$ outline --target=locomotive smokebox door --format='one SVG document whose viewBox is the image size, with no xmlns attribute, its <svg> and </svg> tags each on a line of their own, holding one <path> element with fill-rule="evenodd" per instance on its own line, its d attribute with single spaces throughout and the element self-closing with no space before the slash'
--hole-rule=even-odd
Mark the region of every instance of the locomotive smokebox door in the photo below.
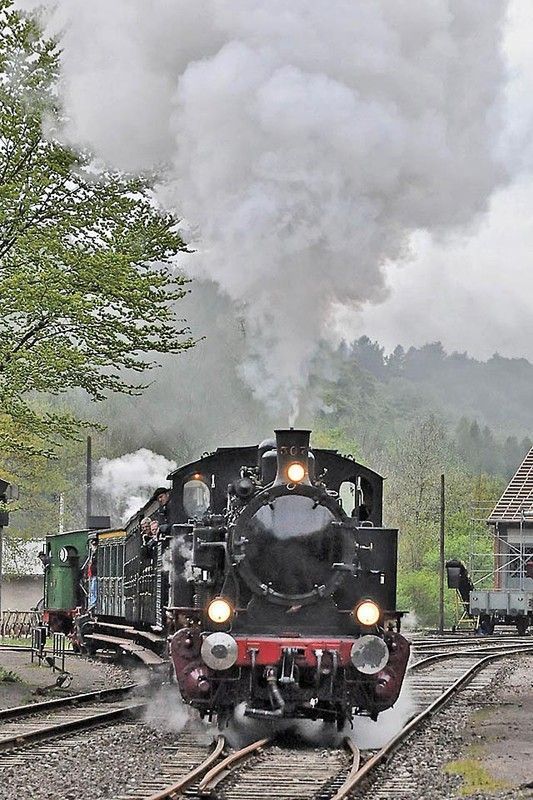
<svg viewBox="0 0 533 800">
<path fill-rule="evenodd" d="M 239 574 L 254 595 L 267 596 L 270 602 L 288 606 L 314 604 L 322 597 L 329 597 L 344 580 L 344 573 L 334 568 L 334 564 L 353 564 L 355 548 L 354 538 L 343 522 L 342 513 L 336 499 L 310 485 L 276 484 L 251 500 L 241 513 L 233 529 L 228 547 L 229 556 L 236 565 Z"/>
</svg>

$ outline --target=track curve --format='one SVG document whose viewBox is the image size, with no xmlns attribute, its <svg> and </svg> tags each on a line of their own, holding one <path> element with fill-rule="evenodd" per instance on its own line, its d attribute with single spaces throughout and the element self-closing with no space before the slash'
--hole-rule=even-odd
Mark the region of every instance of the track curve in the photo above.
<svg viewBox="0 0 533 800">
<path fill-rule="evenodd" d="M 172 772 L 172 763 L 168 767 L 168 773 L 162 775 L 158 792 L 145 791 L 150 787 L 142 787 L 126 796 L 132 800 L 172 800 L 183 795 L 191 799 L 222 797 L 226 800 L 250 800 L 257 797 L 276 800 L 345 800 L 371 782 L 376 769 L 382 763 L 465 687 L 480 688 L 490 683 L 502 659 L 533 653 L 533 641 L 527 637 L 502 640 L 488 637 L 484 639 L 470 639 L 464 647 L 455 647 L 446 642 L 439 652 L 438 642 L 430 642 L 419 648 L 414 642 L 414 659 L 409 668 L 408 682 L 415 699 L 415 712 L 402 728 L 377 751 L 361 751 L 350 737 L 342 743 L 345 748 L 287 746 L 269 738 L 262 738 L 241 749 L 228 752 L 229 746 L 222 736 L 218 738 L 217 746 L 206 758 L 204 749 L 185 735 L 185 747 L 200 754 L 193 769 L 170 784 L 164 785 L 166 775 Z M 174 749 L 177 757 L 182 755 L 179 745 Z"/>
</svg>

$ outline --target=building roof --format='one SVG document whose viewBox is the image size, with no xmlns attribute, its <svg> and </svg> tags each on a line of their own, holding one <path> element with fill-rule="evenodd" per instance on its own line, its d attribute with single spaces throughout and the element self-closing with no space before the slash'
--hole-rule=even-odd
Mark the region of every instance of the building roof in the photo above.
<svg viewBox="0 0 533 800">
<path fill-rule="evenodd" d="M 530 512 L 533 516 L 533 448 L 531 448 L 500 498 L 487 520 L 488 523 L 505 522 L 520 522 L 525 514 L 529 517 Z M 528 521 L 533 521 L 532 516 Z"/>
</svg>

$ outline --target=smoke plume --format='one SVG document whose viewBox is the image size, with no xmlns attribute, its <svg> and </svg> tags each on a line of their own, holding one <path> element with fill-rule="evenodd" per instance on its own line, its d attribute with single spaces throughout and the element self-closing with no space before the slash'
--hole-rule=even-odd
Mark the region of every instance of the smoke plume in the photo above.
<svg viewBox="0 0 533 800">
<path fill-rule="evenodd" d="M 470 226 L 486 208 L 492 190 L 507 178 L 496 157 L 500 126 L 500 94 L 505 79 L 499 45 L 507 4 L 499 0 L 432 0 L 426 3 L 349 0 L 194 0 L 47 0 L 48 31 L 60 35 L 62 48 L 61 94 L 66 112 L 65 141 L 90 147 L 102 162 L 131 171 L 159 168 L 158 201 L 186 220 L 186 238 L 197 251 L 183 265 L 191 275 L 213 280 L 235 301 L 246 327 L 248 348 L 241 371 L 256 393 L 276 404 L 278 412 L 297 414 L 297 397 L 317 343 L 332 323 L 332 308 L 380 302 L 387 296 L 383 268 L 408 256 L 408 237 L 420 228 L 438 236 Z"/>
<path fill-rule="evenodd" d="M 146 503 L 150 495 L 157 487 L 166 485 L 166 476 L 176 467 L 176 463 L 145 448 L 141 448 L 135 452 L 126 454 L 114 459 L 101 458 L 98 463 L 98 471 L 93 484 L 101 498 L 102 507 L 107 509 L 111 516 L 125 521 L 142 506 Z"/>
</svg>

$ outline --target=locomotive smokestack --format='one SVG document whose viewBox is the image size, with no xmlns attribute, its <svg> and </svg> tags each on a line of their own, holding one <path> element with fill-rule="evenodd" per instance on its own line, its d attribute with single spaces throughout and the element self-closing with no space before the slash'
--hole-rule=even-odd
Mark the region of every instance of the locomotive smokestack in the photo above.
<svg viewBox="0 0 533 800">
<path fill-rule="evenodd" d="M 310 484 L 309 467 L 309 454 L 310 430 L 294 429 L 286 429 L 276 430 L 277 466 L 277 473 L 274 484 Z"/>
</svg>

